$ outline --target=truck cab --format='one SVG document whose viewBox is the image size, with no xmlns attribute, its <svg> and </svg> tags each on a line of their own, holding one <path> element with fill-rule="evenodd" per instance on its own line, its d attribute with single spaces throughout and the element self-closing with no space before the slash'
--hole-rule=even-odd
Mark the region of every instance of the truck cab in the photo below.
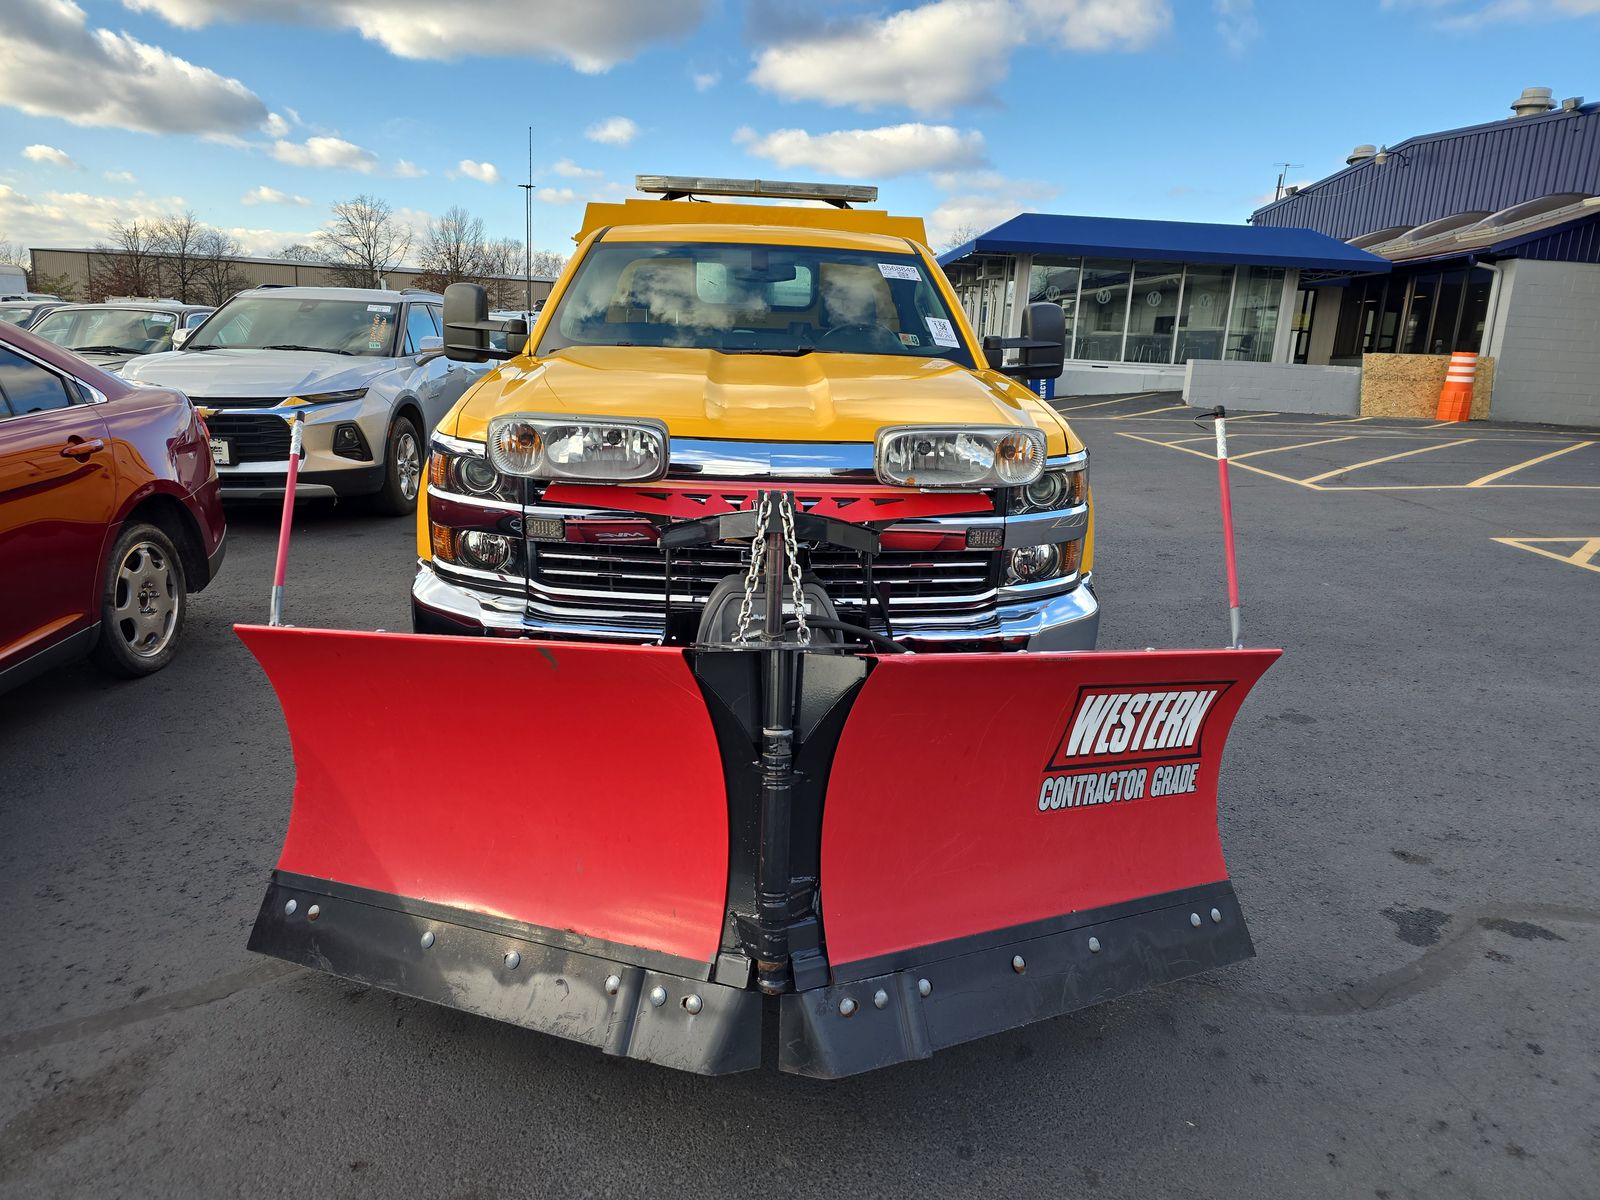
<svg viewBox="0 0 1600 1200">
<path fill-rule="evenodd" d="M 666 523 L 752 508 L 765 488 L 792 491 L 797 509 L 872 523 L 882 541 L 865 590 L 848 552 L 825 546 L 802 547 L 802 571 L 850 622 L 877 630 L 916 650 L 1086 650 L 1094 647 L 1100 610 L 1092 586 L 1093 522 L 1087 451 L 1064 420 L 1021 381 L 1060 371 L 1061 309 L 1031 305 L 1018 342 L 976 339 L 916 219 L 851 205 L 876 198 L 876 188 L 640 176 L 639 188 L 658 197 L 588 206 L 577 250 L 526 337 L 520 322 L 490 320 L 481 289 L 456 284 L 445 294 L 445 355 L 462 362 L 501 361 L 468 390 L 434 430 L 419 521 L 412 618 L 418 632 L 654 643 L 692 640 L 703 609 L 720 583 L 743 570 L 748 551 L 722 544 L 666 555 L 657 534 Z"/>
</svg>

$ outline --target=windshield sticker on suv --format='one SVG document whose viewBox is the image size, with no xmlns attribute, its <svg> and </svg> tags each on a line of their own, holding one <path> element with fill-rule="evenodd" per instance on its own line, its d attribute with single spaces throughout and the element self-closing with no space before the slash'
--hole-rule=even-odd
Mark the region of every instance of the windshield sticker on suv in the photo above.
<svg viewBox="0 0 1600 1200">
<path fill-rule="evenodd" d="M 174 315 L 165 313 L 152 313 L 147 315 L 147 320 L 156 324 L 172 324 L 175 320 Z"/>
<path fill-rule="evenodd" d="M 390 314 L 393 310 L 393 306 L 384 304 L 368 304 L 365 309 L 370 313 L 375 313 Z"/>
<path fill-rule="evenodd" d="M 925 321 L 933 341 L 937 345 L 949 347 L 955 347 L 959 345 L 952 323 L 947 320 L 928 316 Z"/>
<path fill-rule="evenodd" d="M 368 350 L 382 350 L 387 343 L 389 330 L 389 309 L 381 306 L 374 306 L 368 305 L 368 312 L 378 308 L 382 309 L 381 314 L 374 316 L 370 322 Z"/>
<path fill-rule="evenodd" d="M 917 334 L 903 332 L 899 334 L 899 339 L 903 345 L 911 347 L 918 347 L 921 343 L 921 339 Z"/>
<path fill-rule="evenodd" d="M 883 277 L 887 279 L 918 281 L 921 277 L 917 269 L 911 266 L 895 264 L 878 263 L 878 267 Z"/>
</svg>

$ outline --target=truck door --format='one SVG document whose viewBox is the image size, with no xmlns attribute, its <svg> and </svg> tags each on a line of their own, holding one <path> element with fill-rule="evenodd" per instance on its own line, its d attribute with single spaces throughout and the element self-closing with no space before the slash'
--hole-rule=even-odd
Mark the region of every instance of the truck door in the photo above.
<svg viewBox="0 0 1600 1200">
<path fill-rule="evenodd" d="M 90 625 L 98 618 L 101 559 L 115 504 L 115 475 L 108 431 L 96 407 L 83 401 L 77 388 L 51 370 L 9 348 L 0 346 L 0 664 L 7 665 Z"/>
</svg>

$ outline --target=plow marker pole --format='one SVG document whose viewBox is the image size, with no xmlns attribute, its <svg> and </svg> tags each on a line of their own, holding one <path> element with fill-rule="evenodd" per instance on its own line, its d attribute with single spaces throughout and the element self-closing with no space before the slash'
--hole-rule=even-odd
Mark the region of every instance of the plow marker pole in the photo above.
<svg viewBox="0 0 1600 1200">
<path fill-rule="evenodd" d="M 270 603 L 269 626 L 281 626 L 283 622 L 284 584 L 302 442 L 302 418 L 297 414 L 289 418 L 290 430 L 290 452 Z"/>
<path fill-rule="evenodd" d="M 1242 649 L 1241 626 L 1241 605 L 1235 551 L 1226 432 L 1226 416 L 1224 407 L 1219 405 L 1208 416 L 1214 421 L 1221 507 L 1230 616 L 1230 648 Z"/>
</svg>

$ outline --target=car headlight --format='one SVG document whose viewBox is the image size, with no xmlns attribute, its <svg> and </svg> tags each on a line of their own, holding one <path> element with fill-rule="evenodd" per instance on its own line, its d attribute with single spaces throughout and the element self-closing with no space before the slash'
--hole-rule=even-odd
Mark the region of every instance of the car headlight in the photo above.
<svg viewBox="0 0 1600 1200">
<path fill-rule="evenodd" d="M 1014 584 L 1033 583 L 1072 576 L 1077 572 L 1081 557 L 1082 539 L 1063 543 L 1047 543 L 1011 549 L 1006 552 L 1006 582 Z"/>
<path fill-rule="evenodd" d="M 457 529 L 430 521 L 431 547 L 435 561 L 491 572 L 511 573 L 519 569 L 519 541 L 501 532 L 477 529 Z"/>
<path fill-rule="evenodd" d="M 1087 495 L 1087 462 L 1072 467 L 1048 470 L 1032 483 L 1014 492 L 1012 512 L 1018 514 L 1048 511 L 1077 507 L 1085 503 Z"/>
<path fill-rule="evenodd" d="M 360 387 L 351 389 L 293 396 L 286 399 L 285 404 L 317 404 L 344 401 L 359 400 L 367 394 L 368 388 Z"/>
<path fill-rule="evenodd" d="M 646 482 L 661 478 L 667 471 L 669 455 L 666 423 L 652 419 L 524 414 L 511 414 L 490 420 L 487 441 L 489 462 L 502 474 L 552 480 L 610 483 Z"/>
<path fill-rule="evenodd" d="M 520 486 L 517 480 L 505 478 L 481 455 L 455 454 L 441 448 L 436 444 L 431 454 L 429 464 L 429 489 L 434 491 L 516 503 L 521 503 Z"/>
<path fill-rule="evenodd" d="M 874 469 L 881 483 L 927 489 L 979 489 L 989 487 L 1021 487 L 1034 483 L 1045 469 L 1047 449 L 1043 430 L 1008 427 L 959 427 L 897 426 L 878 431 Z"/>
</svg>

